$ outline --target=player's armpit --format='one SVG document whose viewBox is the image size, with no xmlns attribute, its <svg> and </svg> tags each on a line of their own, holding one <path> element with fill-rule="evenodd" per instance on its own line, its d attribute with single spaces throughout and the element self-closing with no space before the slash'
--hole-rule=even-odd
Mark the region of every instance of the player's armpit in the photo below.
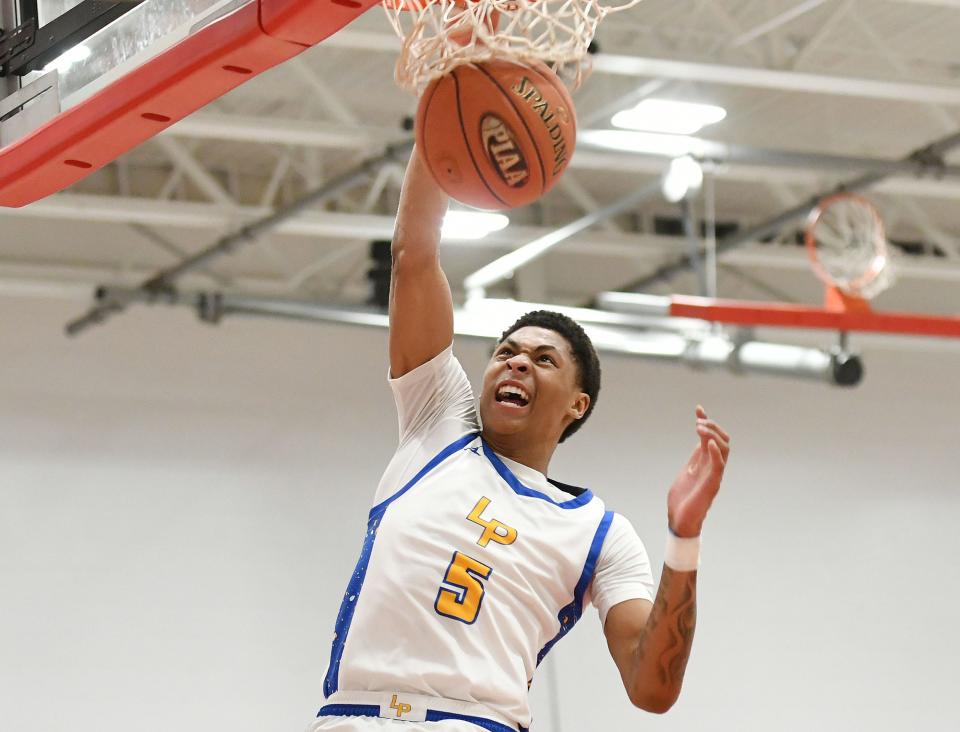
<svg viewBox="0 0 960 732">
<path fill-rule="evenodd" d="M 453 306 L 449 285 L 439 263 L 439 247 L 442 222 L 447 208 L 448 196 L 437 186 L 415 148 L 405 175 L 393 242 L 390 302 L 390 334 L 389 341 L 391 376 L 397 378 L 428 361 L 451 344 L 453 336 Z"/>
</svg>

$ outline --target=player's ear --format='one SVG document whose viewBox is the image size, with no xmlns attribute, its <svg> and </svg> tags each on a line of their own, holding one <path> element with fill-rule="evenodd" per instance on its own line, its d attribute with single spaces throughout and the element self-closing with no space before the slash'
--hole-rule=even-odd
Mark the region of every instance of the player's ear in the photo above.
<svg viewBox="0 0 960 732">
<path fill-rule="evenodd" d="M 570 408 L 570 411 L 574 420 L 578 420 L 583 417 L 590 405 L 590 396 L 584 392 L 580 391 L 577 395 Z"/>
</svg>

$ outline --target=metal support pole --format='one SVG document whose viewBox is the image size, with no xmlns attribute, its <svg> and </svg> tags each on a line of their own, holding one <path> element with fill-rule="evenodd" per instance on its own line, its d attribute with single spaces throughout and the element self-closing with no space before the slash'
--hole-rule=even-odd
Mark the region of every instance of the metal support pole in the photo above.
<svg viewBox="0 0 960 732">
<path fill-rule="evenodd" d="M 714 299 L 717 295 L 717 280 L 718 268 L 717 264 L 716 213 L 716 193 L 715 164 L 710 161 L 703 165 L 704 171 L 705 229 L 706 238 L 705 245 L 707 281 L 706 296 Z"/>
<path fill-rule="evenodd" d="M 696 277 L 698 288 L 698 294 L 705 297 L 707 289 L 703 258 L 700 251 L 700 243 L 696 231 L 696 226 L 693 203 L 688 195 L 681 200 L 682 218 L 684 233 L 688 243 L 689 258 Z"/>
<path fill-rule="evenodd" d="M 944 154 L 960 144 L 960 132 L 955 132 L 929 145 L 916 149 L 888 170 L 870 172 L 839 185 L 828 191 L 817 194 L 801 204 L 789 209 L 774 217 L 742 232 L 732 234 L 720 240 L 716 249 L 719 255 L 747 243 L 775 233 L 791 222 L 808 214 L 822 198 L 833 193 L 846 191 L 853 192 L 868 188 L 898 172 L 907 172 L 912 170 L 925 171 L 936 168 L 942 164 Z M 651 274 L 628 285 L 626 289 L 636 292 L 644 291 L 653 285 L 691 268 L 693 264 L 691 257 L 685 256 L 679 260 L 661 267 Z"/>
<path fill-rule="evenodd" d="M 413 140 L 388 147 L 381 155 L 368 159 L 293 203 L 222 238 L 208 248 L 170 268 L 163 270 L 146 280 L 135 290 L 155 298 L 161 294 L 172 292 L 176 279 L 191 271 L 202 267 L 213 260 L 232 252 L 274 228 L 283 221 L 295 216 L 309 207 L 332 199 L 364 180 L 374 175 L 384 165 L 408 154 L 414 145 Z M 68 335 L 76 335 L 92 325 L 100 324 L 112 315 L 123 311 L 134 298 L 128 295 L 115 298 L 110 297 L 98 298 L 98 303 L 84 315 L 68 323 L 65 329 Z"/>
</svg>

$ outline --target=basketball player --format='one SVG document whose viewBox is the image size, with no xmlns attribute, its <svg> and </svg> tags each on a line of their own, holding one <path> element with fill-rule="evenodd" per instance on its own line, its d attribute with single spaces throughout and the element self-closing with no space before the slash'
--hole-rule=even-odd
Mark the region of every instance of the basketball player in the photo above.
<svg viewBox="0 0 960 732">
<path fill-rule="evenodd" d="M 608 645 L 631 702 L 642 709 L 662 714 L 676 701 L 693 639 L 700 529 L 719 485 L 729 450 L 729 436 L 698 407 L 696 411 L 697 447 L 668 492 L 668 547 L 656 599 L 646 550 L 626 519 L 609 511 L 593 493 L 545 478 L 556 445 L 581 426 L 596 402 L 601 370 L 591 343 L 578 325 L 558 313 L 528 313 L 504 334 L 486 368 L 478 407 L 462 368 L 452 353 L 453 325 L 451 292 L 438 260 L 439 233 L 448 202 L 415 150 L 405 176 L 393 245 L 393 275 L 390 302 L 390 380 L 399 412 L 400 444 L 378 486 L 361 555 L 341 605 L 324 689 L 327 699 L 311 729 L 315 732 L 378 730 L 421 732 L 519 732 L 532 724 L 526 692 L 538 663 L 572 627 L 588 602 L 597 606 Z"/>
</svg>

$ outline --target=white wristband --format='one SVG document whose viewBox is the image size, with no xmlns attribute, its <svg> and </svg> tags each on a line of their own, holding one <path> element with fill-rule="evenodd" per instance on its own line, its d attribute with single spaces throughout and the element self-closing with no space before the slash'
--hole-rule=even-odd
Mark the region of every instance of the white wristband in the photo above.
<svg viewBox="0 0 960 732">
<path fill-rule="evenodd" d="M 700 547 L 701 541 L 699 536 L 690 538 L 678 537 L 669 531 L 666 546 L 664 560 L 665 565 L 676 571 L 688 572 L 698 570 L 700 562 Z"/>
</svg>

